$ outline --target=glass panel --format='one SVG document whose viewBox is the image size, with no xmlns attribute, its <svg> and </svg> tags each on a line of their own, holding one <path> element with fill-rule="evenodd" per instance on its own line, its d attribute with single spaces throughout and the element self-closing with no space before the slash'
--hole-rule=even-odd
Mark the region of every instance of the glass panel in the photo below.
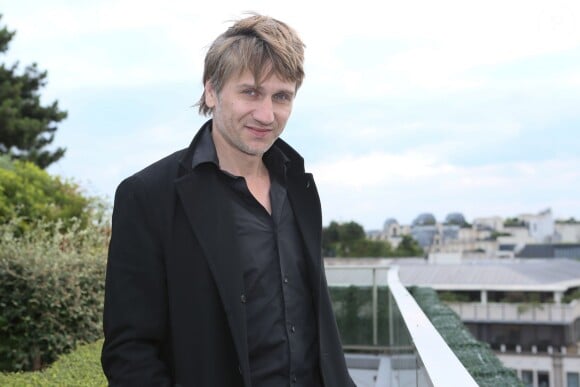
<svg viewBox="0 0 580 387">
<path fill-rule="evenodd" d="M 568 372 L 567 375 L 567 387 L 580 387 L 580 380 L 579 373 L 573 372 Z"/>
<path fill-rule="evenodd" d="M 350 286 L 348 287 L 330 287 L 329 290 L 331 295 L 332 303 L 343 345 L 348 346 L 373 346 L 373 316 L 372 287 L 368 286 Z M 377 292 L 377 335 L 377 346 L 385 346 L 389 345 L 388 309 L 389 293 L 387 288 L 380 286 Z"/>
<path fill-rule="evenodd" d="M 372 296 L 371 287 L 364 287 L 350 286 L 348 287 L 332 287 L 330 290 L 334 310 L 343 345 L 372 345 Z"/>
</svg>

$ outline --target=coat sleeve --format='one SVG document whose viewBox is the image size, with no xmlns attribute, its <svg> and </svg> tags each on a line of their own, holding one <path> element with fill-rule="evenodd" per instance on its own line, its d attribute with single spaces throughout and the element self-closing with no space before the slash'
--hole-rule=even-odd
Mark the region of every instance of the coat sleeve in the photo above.
<svg viewBox="0 0 580 387">
<path fill-rule="evenodd" d="M 150 386 L 163 386 L 171 384 L 170 368 L 164 355 L 167 343 L 167 294 L 164 267 L 159 229 L 160 225 L 156 223 L 153 209 L 160 204 L 151 202 L 141 180 L 134 176 L 127 179 L 120 184 L 115 195 L 112 223 L 112 231 L 107 264 L 103 323 L 105 339 L 101 359 L 104 372 L 111 386 L 121 385 Z"/>
</svg>

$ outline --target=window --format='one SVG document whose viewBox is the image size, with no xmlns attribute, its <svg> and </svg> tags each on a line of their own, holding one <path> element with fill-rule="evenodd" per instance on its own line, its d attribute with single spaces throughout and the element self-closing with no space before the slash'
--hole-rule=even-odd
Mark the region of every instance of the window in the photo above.
<svg viewBox="0 0 580 387">
<path fill-rule="evenodd" d="M 533 371 L 529 370 L 522 370 L 521 374 L 521 378 L 523 383 L 525 387 L 532 387 L 534 386 L 533 379 Z"/>
<path fill-rule="evenodd" d="M 545 371 L 539 371 L 537 375 L 538 375 L 538 387 L 550 387 L 549 373 Z"/>
<path fill-rule="evenodd" d="M 567 379 L 567 387 L 580 387 L 580 377 L 578 372 L 567 372 L 566 381 Z"/>
</svg>

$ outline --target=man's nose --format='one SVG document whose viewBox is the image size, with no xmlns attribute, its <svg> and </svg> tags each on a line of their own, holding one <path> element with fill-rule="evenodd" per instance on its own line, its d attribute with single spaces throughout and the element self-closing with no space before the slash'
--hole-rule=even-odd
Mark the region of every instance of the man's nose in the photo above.
<svg viewBox="0 0 580 387">
<path fill-rule="evenodd" d="M 254 111 L 253 118 L 257 121 L 261 123 L 266 125 L 270 124 L 274 121 L 274 117 L 273 104 L 270 98 L 262 98 L 258 103 Z"/>
</svg>

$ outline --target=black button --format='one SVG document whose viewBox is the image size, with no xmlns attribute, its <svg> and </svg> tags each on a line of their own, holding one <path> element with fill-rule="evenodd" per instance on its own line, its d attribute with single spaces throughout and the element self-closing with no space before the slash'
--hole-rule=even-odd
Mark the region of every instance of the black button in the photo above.
<svg viewBox="0 0 580 387">
<path fill-rule="evenodd" d="M 291 332 L 294 333 L 295 331 L 296 330 L 294 325 L 292 325 L 291 328 Z"/>
<path fill-rule="evenodd" d="M 288 277 L 284 276 L 283 281 L 283 282 L 287 284 L 289 282 Z"/>
<path fill-rule="evenodd" d="M 241 294 L 241 297 L 240 298 L 242 303 L 246 303 L 246 296 L 245 294 Z"/>
</svg>

